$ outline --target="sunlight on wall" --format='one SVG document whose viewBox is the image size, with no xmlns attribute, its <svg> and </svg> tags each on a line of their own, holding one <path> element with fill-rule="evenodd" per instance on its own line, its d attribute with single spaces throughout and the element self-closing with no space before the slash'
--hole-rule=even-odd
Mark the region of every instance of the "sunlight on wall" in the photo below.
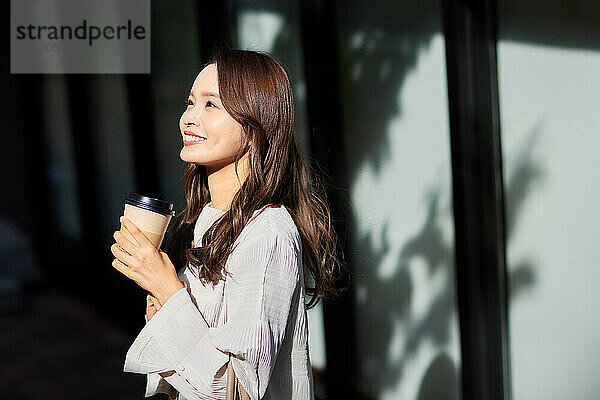
<svg viewBox="0 0 600 400">
<path fill-rule="evenodd" d="M 247 10 L 240 13 L 238 20 L 239 38 L 239 44 L 243 49 L 256 50 L 272 51 L 277 34 L 279 33 L 284 22 L 283 16 L 277 13 L 270 11 L 261 11 Z"/>
<path fill-rule="evenodd" d="M 507 212 L 509 216 L 508 261 L 512 289 L 509 312 L 513 392 L 515 400 L 560 399 L 591 399 L 600 397 L 600 382 L 597 377 L 600 329 L 599 296 L 595 287 L 600 280 L 600 248 L 597 242 L 600 237 L 600 214 L 595 210 L 600 201 L 600 159 L 598 155 L 600 123 L 598 108 L 600 101 L 600 53 L 501 41 L 498 47 L 501 119 L 507 199 Z"/>
<path fill-rule="evenodd" d="M 356 223 L 356 251 L 363 254 L 355 264 L 357 291 L 358 350 L 361 367 L 361 385 L 367 394 L 384 399 L 418 399 L 423 389 L 428 372 L 438 368 L 440 357 L 449 361 L 444 363 L 443 381 L 427 381 L 427 385 L 439 385 L 442 391 L 456 392 L 447 397 L 458 396 L 460 359 L 459 335 L 454 290 L 454 247 L 449 132 L 448 122 L 444 40 L 440 34 L 434 34 L 427 45 L 418 49 L 414 66 L 407 72 L 402 85 L 397 88 L 397 113 L 390 118 L 384 136 L 386 152 L 385 159 L 378 166 L 369 159 L 358 167 L 352 186 L 352 198 Z M 348 152 L 351 157 L 359 143 L 350 142 Z M 377 132 L 368 132 L 363 137 L 368 141 Z"/>
</svg>

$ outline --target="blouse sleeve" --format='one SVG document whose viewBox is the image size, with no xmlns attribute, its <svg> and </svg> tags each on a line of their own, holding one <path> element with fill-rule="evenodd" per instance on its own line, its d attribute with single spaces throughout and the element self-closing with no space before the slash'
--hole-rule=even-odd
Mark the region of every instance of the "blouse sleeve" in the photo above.
<svg viewBox="0 0 600 400">
<path fill-rule="evenodd" d="M 176 400 L 178 395 L 177 390 L 165 380 L 161 374 L 156 372 L 147 374 L 145 397 L 150 397 L 160 393 L 168 395 L 170 400 Z M 186 279 L 184 275 L 184 269 L 181 269 L 178 273 L 178 279 L 182 281 Z M 149 322 L 147 314 L 144 315 L 145 323 Z"/>
<path fill-rule="evenodd" d="M 225 280 L 226 323 L 217 328 L 210 328 L 184 288 L 173 295 L 143 328 L 128 351 L 124 367 L 124 372 L 147 373 L 158 373 L 187 399 L 205 399 L 224 398 L 225 392 L 222 378 L 229 360 L 228 351 L 235 356 L 232 361 L 237 377 L 252 399 L 257 400 L 265 395 L 274 364 L 284 339 L 293 297 L 298 295 L 301 260 L 298 255 L 300 241 L 286 233 L 269 230 L 250 235 L 240 242 L 229 257 L 226 268 L 230 273 Z"/>
</svg>

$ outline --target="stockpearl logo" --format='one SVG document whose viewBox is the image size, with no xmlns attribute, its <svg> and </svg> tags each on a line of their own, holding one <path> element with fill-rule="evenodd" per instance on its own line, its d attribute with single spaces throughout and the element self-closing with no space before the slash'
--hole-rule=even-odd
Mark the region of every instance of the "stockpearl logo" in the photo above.
<svg viewBox="0 0 600 400">
<path fill-rule="evenodd" d="M 11 73 L 150 73 L 150 0 L 11 0 Z"/>
</svg>

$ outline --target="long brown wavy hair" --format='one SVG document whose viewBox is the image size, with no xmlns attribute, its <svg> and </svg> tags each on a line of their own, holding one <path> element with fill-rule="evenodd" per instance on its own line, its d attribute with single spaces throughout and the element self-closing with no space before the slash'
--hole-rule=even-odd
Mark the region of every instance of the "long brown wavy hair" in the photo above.
<svg viewBox="0 0 600 400">
<path fill-rule="evenodd" d="M 270 204 L 285 206 L 298 228 L 302 242 L 305 283 L 306 293 L 311 297 L 306 307 L 311 308 L 323 298 L 333 297 L 343 290 L 336 285 L 341 272 L 347 273 L 337 235 L 333 227 L 323 179 L 315 168 L 301 157 L 294 136 L 294 110 L 292 89 L 286 70 L 269 54 L 253 51 L 232 49 L 223 45 L 213 47 L 213 55 L 201 68 L 216 62 L 220 97 L 225 109 L 243 128 L 242 148 L 235 158 L 236 167 L 245 152 L 249 152 L 249 175 L 235 195 L 229 208 L 204 234 L 200 247 L 192 247 L 194 225 L 202 209 L 210 200 L 206 167 L 189 162 L 184 177 L 186 208 L 175 217 L 167 252 L 175 253 L 174 265 L 187 265 L 204 284 L 215 284 L 226 275 L 225 265 L 236 239 L 255 211 Z"/>
</svg>

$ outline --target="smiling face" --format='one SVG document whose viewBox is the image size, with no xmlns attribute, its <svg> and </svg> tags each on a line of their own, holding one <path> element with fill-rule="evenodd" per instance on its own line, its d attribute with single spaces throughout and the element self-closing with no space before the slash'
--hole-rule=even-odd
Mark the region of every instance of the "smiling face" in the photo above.
<svg viewBox="0 0 600 400">
<path fill-rule="evenodd" d="M 180 119 L 179 124 L 184 146 L 180 153 L 180 157 L 183 161 L 207 166 L 207 171 L 219 169 L 234 162 L 236 154 L 241 148 L 243 131 L 242 127 L 225 109 L 219 97 L 217 65 L 213 63 L 208 65 L 199 73 L 194 82 L 187 101 L 187 107 Z"/>
</svg>

